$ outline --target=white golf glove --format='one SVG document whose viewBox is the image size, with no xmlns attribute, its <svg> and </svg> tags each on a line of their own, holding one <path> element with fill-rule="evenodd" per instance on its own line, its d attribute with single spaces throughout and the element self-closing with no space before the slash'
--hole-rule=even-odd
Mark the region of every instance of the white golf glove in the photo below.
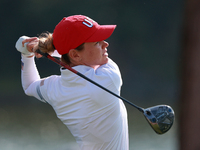
<svg viewBox="0 0 200 150">
<path fill-rule="evenodd" d="M 25 36 L 21 36 L 17 41 L 15 46 L 17 50 L 23 54 L 23 55 L 28 57 L 29 56 L 33 56 L 34 54 L 35 53 L 31 52 L 28 51 L 26 45 L 29 43 L 25 43 L 23 48 L 22 41 L 28 38 L 30 37 Z"/>
</svg>

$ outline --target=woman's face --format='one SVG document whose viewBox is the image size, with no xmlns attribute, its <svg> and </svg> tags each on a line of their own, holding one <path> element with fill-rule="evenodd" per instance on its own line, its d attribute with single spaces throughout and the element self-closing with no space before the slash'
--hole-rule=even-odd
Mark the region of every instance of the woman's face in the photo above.
<svg viewBox="0 0 200 150">
<path fill-rule="evenodd" d="M 95 68 L 99 66 L 107 63 L 108 62 L 108 58 L 107 47 L 110 45 L 105 41 L 100 41 L 98 42 L 88 42 L 84 44 L 84 49 L 81 51 L 79 51 L 80 56 L 80 60 L 81 64 L 92 67 L 93 68 Z"/>
</svg>

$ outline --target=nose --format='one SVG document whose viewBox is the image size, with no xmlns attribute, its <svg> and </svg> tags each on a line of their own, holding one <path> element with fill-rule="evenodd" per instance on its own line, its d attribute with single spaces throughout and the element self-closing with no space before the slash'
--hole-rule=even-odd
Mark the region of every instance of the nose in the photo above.
<svg viewBox="0 0 200 150">
<path fill-rule="evenodd" d="M 109 45 L 109 43 L 105 41 L 103 41 L 103 48 L 107 48 Z"/>
</svg>

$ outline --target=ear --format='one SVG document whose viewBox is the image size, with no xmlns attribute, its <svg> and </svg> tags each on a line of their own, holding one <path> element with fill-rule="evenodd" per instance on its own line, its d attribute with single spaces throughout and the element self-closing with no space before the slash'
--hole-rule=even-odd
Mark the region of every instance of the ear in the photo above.
<svg viewBox="0 0 200 150">
<path fill-rule="evenodd" d="M 75 49 L 71 49 L 68 54 L 68 55 L 70 58 L 72 60 L 76 62 L 79 62 L 81 58 L 81 56 L 79 52 Z"/>
</svg>

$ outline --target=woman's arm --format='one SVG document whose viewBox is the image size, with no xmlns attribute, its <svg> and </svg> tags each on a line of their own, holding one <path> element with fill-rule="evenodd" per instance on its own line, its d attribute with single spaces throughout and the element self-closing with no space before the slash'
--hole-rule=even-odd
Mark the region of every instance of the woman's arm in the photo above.
<svg viewBox="0 0 200 150">
<path fill-rule="evenodd" d="M 38 95 L 37 88 L 40 83 L 40 76 L 39 74 L 35 63 L 33 49 L 36 49 L 38 43 L 38 39 L 36 37 L 32 38 L 31 38 L 24 36 L 22 37 L 20 37 L 16 44 L 16 49 L 20 52 L 22 53 L 21 62 L 22 63 L 21 76 L 22 86 L 25 93 L 30 96 L 33 96 L 41 100 L 40 96 Z"/>
<path fill-rule="evenodd" d="M 26 94 L 29 95 L 27 92 L 28 87 L 34 82 L 41 79 L 40 78 L 40 77 L 37 69 L 35 64 L 34 57 L 30 57 L 30 58 L 27 57 L 22 55 L 21 64 L 22 62 L 21 78 L 22 82 L 22 86 Z"/>
</svg>

